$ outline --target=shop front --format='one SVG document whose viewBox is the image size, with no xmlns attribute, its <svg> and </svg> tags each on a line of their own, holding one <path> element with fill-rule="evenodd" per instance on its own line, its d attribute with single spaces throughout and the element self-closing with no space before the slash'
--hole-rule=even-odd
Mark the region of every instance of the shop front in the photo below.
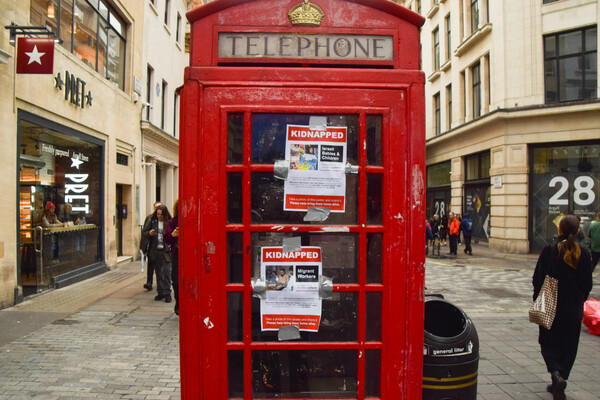
<svg viewBox="0 0 600 400">
<path fill-rule="evenodd" d="M 449 213 L 451 201 L 451 162 L 447 161 L 427 167 L 427 189 L 426 193 L 427 203 L 427 219 L 431 220 L 435 214 L 441 219 Z"/>
<path fill-rule="evenodd" d="M 586 235 L 591 222 L 600 208 L 600 141 L 584 142 L 556 143 L 531 146 L 530 151 L 531 166 L 529 207 L 530 211 L 530 242 L 532 251 L 539 251 L 546 245 L 552 242 L 553 237 L 557 235 L 557 226 L 563 215 L 572 214 L 581 218 L 581 228 Z"/>
<path fill-rule="evenodd" d="M 19 213 L 18 237 L 20 253 L 18 259 L 19 273 L 17 278 L 25 296 L 74 282 L 107 270 L 103 255 L 104 187 L 104 142 L 26 111 L 18 110 L 18 150 Z"/>
</svg>

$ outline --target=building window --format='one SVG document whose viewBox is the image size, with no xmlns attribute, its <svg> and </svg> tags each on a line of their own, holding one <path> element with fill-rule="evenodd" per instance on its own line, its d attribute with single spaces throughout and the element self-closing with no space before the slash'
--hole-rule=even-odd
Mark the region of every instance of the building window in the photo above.
<svg viewBox="0 0 600 400">
<path fill-rule="evenodd" d="M 165 0 L 165 5 L 164 20 L 164 24 L 168 26 L 169 25 L 170 9 L 170 0 Z"/>
<path fill-rule="evenodd" d="M 147 80 L 146 91 L 146 120 L 149 121 L 150 119 L 150 113 L 152 106 L 152 97 L 151 93 L 152 93 L 153 72 L 153 68 L 149 65 L 147 65 L 147 71 L 146 76 Z"/>
<path fill-rule="evenodd" d="M 547 4 L 552 3 L 560 0 L 543 0 L 543 4 Z"/>
<path fill-rule="evenodd" d="M 447 111 L 447 130 L 450 130 L 452 126 L 452 86 L 451 84 L 446 87 Z"/>
<path fill-rule="evenodd" d="M 33 25 L 42 26 L 47 26 L 62 40 L 61 45 L 76 56 L 84 63 L 102 75 L 122 90 L 125 84 L 126 36 L 127 25 L 110 4 L 105 0 L 98 0 L 91 2 L 84 0 L 31 0 L 30 7 L 30 20 Z"/>
<path fill-rule="evenodd" d="M 180 40 L 181 28 L 181 24 L 182 18 L 180 13 L 178 11 L 177 15 L 176 30 L 176 42 L 178 43 Z"/>
<path fill-rule="evenodd" d="M 470 181 L 486 179 L 490 177 L 490 152 L 484 152 L 466 157 L 465 162 L 465 180 Z"/>
<path fill-rule="evenodd" d="M 471 33 L 473 33 L 478 29 L 479 23 L 479 0 L 471 0 Z"/>
<path fill-rule="evenodd" d="M 417 3 L 416 9 L 417 13 L 421 14 L 421 0 L 416 0 L 416 5 Z"/>
<path fill-rule="evenodd" d="M 451 19 L 450 14 L 448 14 L 445 19 L 446 27 L 446 58 L 447 60 L 451 59 L 452 54 L 451 39 Z"/>
<path fill-rule="evenodd" d="M 462 118 L 462 122 L 467 119 L 466 118 L 466 114 L 467 110 L 466 103 L 467 105 L 466 94 L 466 71 L 461 71 L 460 74 L 459 98 L 460 116 Z"/>
<path fill-rule="evenodd" d="M 166 96 L 167 88 L 167 83 L 163 79 L 162 83 L 161 102 L 161 123 L 160 127 L 164 130 L 165 128 L 166 110 L 167 106 L 166 102 L 167 102 Z"/>
<path fill-rule="evenodd" d="M 119 165 L 128 166 L 128 162 L 129 156 L 125 154 L 119 153 L 117 153 L 116 156 L 116 163 Z"/>
<path fill-rule="evenodd" d="M 481 116 L 481 85 L 480 68 L 480 64 L 478 63 L 472 67 L 472 89 L 473 111 L 473 118 L 477 118 L 477 117 Z"/>
<path fill-rule="evenodd" d="M 597 26 L 576 30 L 544 36 L 545 68 L 545 96 L 546 104 L 580 100 L 593 99 L 597 97 Z"/>
<path fill-rule="evenodd" d="M 435 135 L 439 135 L 441 132 L 441 120 L 440 99 L 440 94 L 439 92 L 433 96 L 434 119 L 434 125 Z"/>
<path fill-rule="evenodd" d="M 439 35 L 439 27 L 436 27 L 432 34 L 433 36 L 433 70 L 437 72 L 440 68 L 440 56 Z"/>
<path fill-rule="evenodd" d="M 178 138 L 179 136 L 179 118 L 180 98 L 179 93 L 175 90 L 174 97 L 174 102 L 173 123 L 173 137 Z"/>
</svg>

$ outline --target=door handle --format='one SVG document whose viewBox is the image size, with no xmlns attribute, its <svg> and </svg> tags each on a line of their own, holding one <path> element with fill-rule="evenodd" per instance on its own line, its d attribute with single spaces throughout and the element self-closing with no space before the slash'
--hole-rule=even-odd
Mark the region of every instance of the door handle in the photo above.
<svg viewBox="0 0 600 400">
<path fill-rule="evenodd" d="M 34 248 L 35 252 L 40 253 L 42 252 L 42 245 L 43 231 L 43 227 L 39 226 L 37 226 L 34 231 Z M 39 244 L 39 249 L 38 247 Z"/>
</svg>

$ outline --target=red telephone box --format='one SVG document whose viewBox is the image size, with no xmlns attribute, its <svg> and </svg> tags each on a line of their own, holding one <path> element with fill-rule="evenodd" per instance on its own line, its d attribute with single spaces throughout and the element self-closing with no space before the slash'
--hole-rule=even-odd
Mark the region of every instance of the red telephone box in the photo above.
<svg viewBox="0 0 600 400">
<path fill-rule="evenodd" d="M 419 68 L 419 33 L 422 17 L 388 0 L 216 0 L 187 13 L 191 24 L 190 65 L 186 70 L 183 92 L 181 148 L 181 293 L 180 322 L 182 397 L 186 399 L 257 399 L 261 398 L 318 399 L 417 399 L 421 397 L 423 342 L 425 180 L 424 77 Z"/>
</svg>

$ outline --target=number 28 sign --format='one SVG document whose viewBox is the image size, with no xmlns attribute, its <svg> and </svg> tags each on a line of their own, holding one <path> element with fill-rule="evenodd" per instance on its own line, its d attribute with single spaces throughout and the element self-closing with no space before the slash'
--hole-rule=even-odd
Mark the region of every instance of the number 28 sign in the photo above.
<svg viewBox="0 0 600 400">
<path fill-rule="evenodd" d="M 597 198 L 596 192 L 598 191 L 597 182 L 592 176 L 581 175 L 570 181 L 566 176 L 554 176 L 549 182 L 549 188 L 555 188 L 557 189 L 553 195 L 549 198 L 548 205 L 553 206 L 569 206 L 569 194 L 572 193 L 574 205 L 580 207 L 585 207 L 593 204 Z"/>
</svg>

